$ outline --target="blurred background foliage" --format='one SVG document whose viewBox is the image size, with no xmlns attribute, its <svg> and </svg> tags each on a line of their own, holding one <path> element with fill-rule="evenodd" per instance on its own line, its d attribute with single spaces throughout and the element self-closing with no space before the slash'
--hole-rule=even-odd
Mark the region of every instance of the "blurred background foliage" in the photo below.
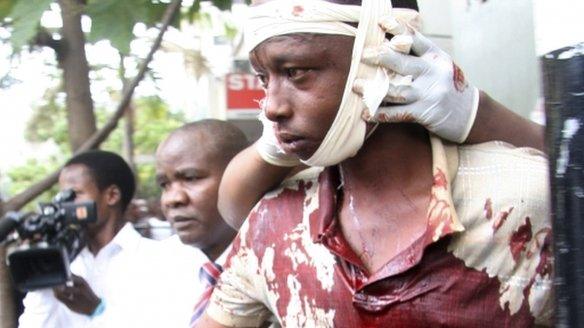
<svg viewBox="0 0 584 328">
<path fill-rule="evenodd" d="M 17 194 L 23 191 L 29 186 L 59 167 L 72 154 L 68 144 L 66 114 L 63 102 L 58 100 L 59 93 L 49 89 L 45 98 L 46 103 L 34 109 L 34 113 L 27 125 L 25 136 L 28 142 L 53 142 L 59 147 L 59 156 L 52 156 L 47 160 L 39 161 L 35 159 L 29 159 L 25 165 L 16 167 L 8 171 L 7 175 L 10 180 L 9 194 Z M 159 189 L 155 182 L 155 168 L 152 159 L 158 144 L 168 133 L 184 124 L 186 120 L 183 113 L 170 111 L 166 103 L 160 98 L 156 96 L 135 99 L 134 104 L 136 114 L 135 121 L 135 130 L 133 138 L 135 143 L 134 153 L 137 159 L 135 170 L 139 186 L 135 197 L 149 199 L 158 197 Z M 123 126 L 119 125 L 100 149 L 122 153 L 123 135 Z M 99 125 L 103 124 L 112 112 L 106 109 L 97 107 L 96 112 Z M 49 201 L 58 191 L 58 186 L 54 186 L 46 192 L 36 200 L 38 201 Z M 25 208 L 32 211 L 36 205 L 31 203 Z"/>
<path fill-rule="evenodd" d="M 23 164 L 1 172 L 5 180 L 0 201 L 23 192 L 63 164 L 78 146 L 102 126 L 108 120 L 122 96 L 122 90 L 133 77 L 147 50 L 144 46 L 135 51 L 133 42 L 141 38 L 142 45 L 151 43 L 153 33 L 147 33 L 150 29 L 155 30 L 172 0 L 0 0 L 0 44 L 11 49 L 10 57 L 16 59 L 25 54 L 52 50 L 55 60 L 46 62 L 51 68 L 52 87 L 46 89 L 41 100 L 36 101 L 24 132 L 24 138 L 31 144 L 50 144 L 55 149 L 48 158 L 39 159 L 34 155 Z M 154 181 L 154 153 L 159 142 L 171 131 L 188 121 L 186 115 L 175 107 L 171 110 L 162 98 L 152 92 L 148 95 L 133 99 L 123 120 L 99 148 L 116 152 L 124 156 L 135 170 L 139 186 L 137 192 L 137 198 L 156 199 L 159 191 Z M 226 20 L 217 21 L 216 17 L 201 9 L 201 0 L 183 0 L 178 15 L 174 16 L 171 26 L 179 32 L 186 24 L 200 31 L 222 25 L 225 38 L 233 40 L 238 32 L 236 25 Z M 119 66 L 88 61 L 91 49 L 86 46 L 100 44 L 104 41 L 109 44 L 120 57 Z M 194 74 L 197 78 L 209 71 L 206 60 L 199 51 L 175 46 L 193 61 L 198 69 Z M 8 72 L 0 77 L 0 88 L 8 88 L 20 82 Z M 58 189 L 54 186 L 38 199 L 28 204 L 26 209 L 32 209 L 38 201 L 48 201 Z M 208 2 L 220 10 L 229 10 L 232 5 L 232 0 L 212 0 Z M 157 72 L 149 70 L 146 79 L 157 88 Z M 47 23 L 47 16 L 57 17 L 58 23 Z M 75 44 L 80 44 L 81 52 L 72 50 Z M 70 101 L 80 99 L 79 95 L 90 95 L 81 101 Z M 142 32 L 137 36 L 137 28 Z M 76 57 L 72 63 L 70 57 Z M 163 45 L 162 51 L 167 51 Z"/>
</svg>

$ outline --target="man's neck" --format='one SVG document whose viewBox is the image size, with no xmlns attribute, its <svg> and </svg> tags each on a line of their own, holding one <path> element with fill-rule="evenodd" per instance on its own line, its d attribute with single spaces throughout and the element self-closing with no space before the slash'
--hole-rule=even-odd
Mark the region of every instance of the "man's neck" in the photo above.
<svg viewBox="0 0 584 328">
<path fill-rule="evenodd" d="M 87 246 L 92 254 L 96 256 L 100 250 L 113 240 L 114 238 L 123 227 L 126 222 L 122 217 L 123 214 L 117 213 L 111 216 L 97 231 L 88 233 L 88 237 Z"/>
<path fill-rule="evenodd" d="M 219 242 L 215 243 L 212 245 L 203 249 L 202 248 L 203 253 L 207 256 L 210 261 L 215 262 L 223 253 L 231 243 L 235 235 L 235 230 L 223 238 L 221 238 Z"/>
<path fill-rule="evenodd" d="M 410 124 L 383 125 L 367 140 L 365 145 L 356 156 L 343 162 L 339 166 L 343 186 L 342 190 L 339 217 L 341 228 L 346 239 L 369 271 L 374 272 L 407 248 L 424 233 L 427 222 L 427 211 L 432 183 L 432 154 L 427 132 L 419 126 Z"/>
<path fill-rule="evenodd" d="M 371 136 L 356 156 L 346 160 L 339 165 L 345 183 L 361 185 L 373 182 L 378 182 L 396 179 L 391 186 L 383 185 L 384 188 L 393 187 L 396 183 L 400 185 L 409 185 L 423 181 L 427 181 L 423 184 L 431 182 L 432 174 L 431 170 L 432 156 L 427 131 L 420 126 L 413 124 L 382 124 Z"/>
</svg>

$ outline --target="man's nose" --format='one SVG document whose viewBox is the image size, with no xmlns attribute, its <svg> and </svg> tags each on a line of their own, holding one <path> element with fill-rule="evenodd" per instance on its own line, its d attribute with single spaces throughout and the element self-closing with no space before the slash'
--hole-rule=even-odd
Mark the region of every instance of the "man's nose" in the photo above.
<svg viewBox="0 0 584 328">
<path fill-rule="evenodd" d="M 188 197 L 186 193 L 181 186 L 177 183 L 171 183 L 163 193 L 161 199 L 162 206 L 169 208 L 175 208 L 186 205 L 188 202 Z"/>
<path fill-rule="evenodd" d="M 262 108 L 264 111 L 266 117 L 271 121 L 276 122 L 280 122 L 291 117 L 292 115 L 292 111 L 290 102 L 285 93 L 284 88 L 270 87 L 266 91 L 266 96 L 263 101 Z"/>
</svg>

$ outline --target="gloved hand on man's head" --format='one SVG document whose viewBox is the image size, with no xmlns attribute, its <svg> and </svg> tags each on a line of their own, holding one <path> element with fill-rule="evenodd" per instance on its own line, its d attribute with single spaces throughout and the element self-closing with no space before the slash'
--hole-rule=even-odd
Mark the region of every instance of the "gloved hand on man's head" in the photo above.
<svg viewBox="0 0 584 328">
<path fill-rule="evenodd" d="M 388 86 L 372 86 L 369 81 L 355 80 L 353 91 L 363 95 L 367 93 L 367 88 L 382 87 L 387 89 L 384 101 L 392 105 L 385 104 L 373 110 L 365 110 L 364 117 L 369 122 L 415 122 L 425 126 L 428 130 L 445 139 L 460 143 L 465 141 L 473 125 L 478 107 L 479 94 L 478 89 L 467 82 L 462 71 L 452 60 L 450 56 L 407 23 L 388 16 L 380 25 L 387 32 L 396 36 L 379 47 L 366 49 L 363 56 L 363 61 L 372 65 L 380 65 L 392 73 L 402 75 L 401 79 L 394 78 Z M 411 53 L 407 45 L 411 43 Z"/>
</svg>

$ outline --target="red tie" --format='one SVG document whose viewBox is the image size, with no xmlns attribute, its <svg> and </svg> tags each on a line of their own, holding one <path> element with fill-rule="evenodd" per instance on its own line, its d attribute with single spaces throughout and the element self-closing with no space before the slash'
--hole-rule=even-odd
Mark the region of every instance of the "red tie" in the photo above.
<svg viewBox="0 0 584 328">
<path fill-rule="evenodd" d="M 205 311 L 206 307 L 207 307 L 214 288 L 220 275 L 222 271 L 222 267 L 214 262 L 207 262 L 200 268 L 199 277 L 206 287 L 199 300 L 195 306 L 193 314 L 190 323 L 191 327 L 194 327 L 196 323 Z"/>
</svg>

